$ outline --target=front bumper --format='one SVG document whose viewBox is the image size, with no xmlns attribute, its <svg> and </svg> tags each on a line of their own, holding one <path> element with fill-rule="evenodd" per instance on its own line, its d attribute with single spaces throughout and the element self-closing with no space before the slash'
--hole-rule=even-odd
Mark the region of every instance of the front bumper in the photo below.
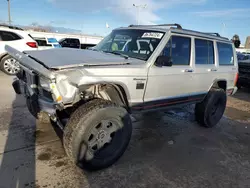
<svg viewBox="0 0 250 188">
<path fill-rule="evenodd" d="M 41 112 L 45 112 L 50 116 L 52 116 L 56 114 L 57 107 L 57 103 L 46 100 L 46 98 L 43 98 L 38 95 L 37 91 L 29 86 L 24 82 L 21 80 L 18 79 L 13 81 L 12 85 L 17 95 L 18 94 L 23 94 L 26 99 L 27 106 L 31 114 L 37 118 L 38 113 Z"/>
</svg>

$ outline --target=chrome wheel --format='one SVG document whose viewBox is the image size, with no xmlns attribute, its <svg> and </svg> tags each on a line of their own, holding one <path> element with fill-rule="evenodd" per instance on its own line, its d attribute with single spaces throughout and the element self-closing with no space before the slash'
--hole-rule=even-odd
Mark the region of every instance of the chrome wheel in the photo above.
<svg viewBox="0 0 250 188">
<path fill-rule="evenodd" d="M 17 61 L 13 58 L 10 58 L 6 59 L 3 63 L 3 67 L 6 72 L 11 75 L 15 75 L 20 69 L 20 68 Z"/>
<path fill-rule="evenodd" d="M 117 131 L 122 127 L 118 121 L 114 120 L 104 120 L 99 123 L 99 124 L 92 128 L 88 137 L 87 146 L 88 144 L 88 149 L 86 155 L 86 159 L 89 160 L 93 158 L 95 152 L 103 148 L 108 147 L 109 143 L 110 145 L 112 141 L 112 139 Z"/>
</svg>

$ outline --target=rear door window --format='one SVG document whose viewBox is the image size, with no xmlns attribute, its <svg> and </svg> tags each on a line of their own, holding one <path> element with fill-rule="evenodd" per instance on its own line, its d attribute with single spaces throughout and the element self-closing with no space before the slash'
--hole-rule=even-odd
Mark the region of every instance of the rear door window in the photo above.
<svg viewBox="0 0 250 188">
<path fill-rule="evenodd" d="M 219 42 L 217 42 L 217 46 L 219 59 L 219 65 L 234 65 L 234 61 L 233 48 L 232 44 L 225 43 Z"/>
<path fill-rule="evenodd" d="M 214 49 L 213 42 L 211 41 L 200 39 L 195 39 L 195 58 L 196 64 L 214 64 Z"/>
<path fill-rule="evenodd" d="M 4 31 L 0 31 L 0 34 L 2 41 L 13 41 L 22 39 L 20 36 L 12 32 Z"/>
</svg>

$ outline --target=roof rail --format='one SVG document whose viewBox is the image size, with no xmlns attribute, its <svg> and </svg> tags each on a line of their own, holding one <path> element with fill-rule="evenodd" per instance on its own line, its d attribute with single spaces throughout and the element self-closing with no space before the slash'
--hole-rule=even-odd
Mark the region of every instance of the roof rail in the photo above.
<svg viewBox="0 0 250 188">
<path fill-rule="evenodd" d="M 203 32 L 192 30 L 187 29 L 183 29 L 183 31 L 193 32 L 201 34 L 209 35 L 222 38 L 223 39 L 230 40 L 226 37 L 224 37 L 219 34 L 220 33 L 207 32 Z"/>
<path fill-rule="evenodd" d="M 170 27 L 175 26 L 176 26 L 177 29 L 182 29 L 182 26 L 179 24 L 175 23 L 173 24 L 165 24 L 151 25 L 129 25 L 129 27 L 148 27 L 163 26 L 172 26 Z"/>
<path fill-rule="evenodd" d="M 218 37 L 220 37 L 222 36 L 218 33 L 216 33 L 204 32 L 204 34 L 214 35 Z"/>
<path fill-rule="evenodd" d="M 11 29 L 22 30 L 24 30 L 22 28 L 15 26 L 4 24 L 0 24 L 0 27 L 6 27 Z"/>
</svg>

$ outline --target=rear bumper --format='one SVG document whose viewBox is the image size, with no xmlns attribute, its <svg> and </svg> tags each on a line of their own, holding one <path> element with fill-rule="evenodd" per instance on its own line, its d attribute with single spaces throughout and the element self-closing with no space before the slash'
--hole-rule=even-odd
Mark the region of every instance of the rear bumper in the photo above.
<svg viewBox="0 0 250 188">
<path fill-rule="evenodd" d="M 234 87 L 232 92 L 231 95 L 233 95 L 237 92 L 238 88 L 236 87 Z"/>
<path fill-rule="evenodd" d="M 36 117 L 39 112 L 45 112 L 49 115 L 55 115 L 56 113 L 57 108 L 56 107 L 57 103 L 52 102 L 42 98 L 37 95 L 37 93 L 25 83 L 22 81 L 17 79 L 13 81 L 12 85 L 17 95 L 18 94 L 22 94 L 26 99 L 27 106 L 31 114 Z"/>
<path fill-rule="evenodd" d="M 227 95 L 233 95 L 237 92 L 238 88 L 236 87 L 232 87 L 234 88 L 227 89 Z"/>
</svg>

